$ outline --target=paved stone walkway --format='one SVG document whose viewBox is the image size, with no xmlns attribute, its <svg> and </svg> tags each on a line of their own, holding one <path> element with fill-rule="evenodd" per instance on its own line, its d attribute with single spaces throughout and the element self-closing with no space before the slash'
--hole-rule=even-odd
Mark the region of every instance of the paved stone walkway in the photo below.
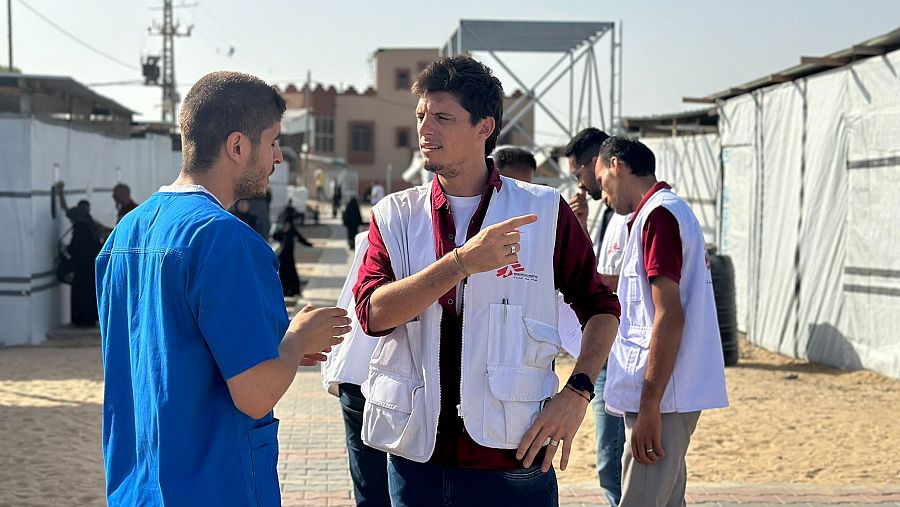
<svg viewBox="0 0 900 507">
<path fill-rule="evenodd" d="M 338 399 L 324 391 L 317 366 L 299 372 L 292 386 L 276 408 L 276 415 L 281 419 L 279 468 L 284 506 L 355 506 L 348 469 L 343 423 Z M 709 507 L 756 507 L 780 505 L 811 506 L 860 506 L 865 505 L 900 506 L 900 480 L 896 485 L 876 487 L 822 487 L 803 485 L 718 485 L 688 484 L 688 504 Z M 309 302 L 318 305 L 334 305 L 351 261 L 346 248 L 345 230 L 334 221 L 326 220 L 332 237 L 325 239 L 311 239 L 315 244 L 324 246 L 321 257 L 313 261 L 300 263 L 300 277 L 311 280 L 298 304 Z M 607 505 L 598 487 L 594 484 L 560 485 L 560 502 L 562 506 L 601 507 Z"/>
</svg>

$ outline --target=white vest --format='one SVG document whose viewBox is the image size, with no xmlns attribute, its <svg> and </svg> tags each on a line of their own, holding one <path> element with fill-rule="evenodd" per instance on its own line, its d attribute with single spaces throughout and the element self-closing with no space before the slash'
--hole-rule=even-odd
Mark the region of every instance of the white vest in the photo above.
<svg viewBox="0 0 900 507">
<path fill-rule="evenodd" d="M 464 290 L 461 379 L 461 413 L 467 433 L 480 445 L 495 448 L 515 449 L 541 410 L 543 401 L 557 393 L 558 381 L 551 365 L 560 348 L 555 300 L 553 257 L 560 198 L 556 189 L 519 182 L 503 177 L 501 190 L 492 195 L 482 228 L 531 212 L 538 216 L 538 222 L 521 227 L 521 248 L 517 264 L 470 276 Z M 440 405 L 439 337 L 442 308 L 435 301 L 415 320 L 402 325 L 378 341 L 363 390 L 367 400 L 364 412 L 362 438 L 367 445 L 422 463 L 430 459 L 435 445 Z M 436 261 L 432 217 L 431 184 L 389 195 L 372 209 L 398 280 L 421 271 Z"/>
<path fill-rule="evenodd" d="M 655 310 L 652 299 L 650 285 L 643 262 L 642 232 L 646 219 L 655 208 L 663 206 L 673 214 L 678 223 L 682 245 L 683 262 L 679 287 L 684 317 L 684 328 L 672 375 L 669 380 L 660 405 L 661 413 L 687 412 L 726 407 L 727 401 L 722 350 L 710 273 L 706 261 L 705 243 L 699 223 L 685 202 L 668 189 L 660 189 L 647 200 L 635 219 L 626 246 L 618 288 L 619 299 L 622 304 L 622 313 L 618 333 L 610 354 L 604 396 L 607 411 L 611 413 L 638 412 L 646 369 Z"/>
<path fill-rule="evenodd" d="M 345 337 L 343 342 L 332 347 L 332 351 L 327 354 L 327 360 L 321 363 L 321 368 L 323 385 L 328 392 L 337 396 L 338 392 L 337 386 L 341 383 L 347 383 L 360 385 L 366 380 L 368 373 L 368 368 L 377 340 L 363 332 L 357 318 L 355 309 L 356 303 L 353 293 L 353 288 L 357 282 L 359 270 L 368 247 L 368 231 L 357 234 L 355 238 L 355 254 L 354 261 L 342 288 L 336 306 L 346 310 L 351 321 L 351 331 Z"/>
</svg>

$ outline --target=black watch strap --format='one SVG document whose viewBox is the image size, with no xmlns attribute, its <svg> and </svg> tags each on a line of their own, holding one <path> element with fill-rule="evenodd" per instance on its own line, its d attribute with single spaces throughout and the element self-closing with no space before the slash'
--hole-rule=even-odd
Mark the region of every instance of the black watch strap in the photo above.
<svg viewBox="0 0 900 507">
<path fill-rule="evenodd" d="M 595 397 L 594 384 L 588 375 L 584 373 L 574 373 L 568 380 L 566 384 L 577 390 L 588 393 L 591 400 Z"/>
</svg>

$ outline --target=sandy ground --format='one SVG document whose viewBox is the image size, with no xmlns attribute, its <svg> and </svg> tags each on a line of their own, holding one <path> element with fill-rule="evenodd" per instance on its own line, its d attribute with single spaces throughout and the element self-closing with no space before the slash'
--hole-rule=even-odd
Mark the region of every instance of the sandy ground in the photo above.
<svg viewBox="0 0 900 507">
<path fill-rule="evenodd" d="M 44 347 L 0 349 L 0 506 L 105 505 L 100 429 L 103 388 L 100 346 L 78 348 L 56 348 Z"/>
<path fill-rule="evenodd" d="M 697 483 L 864 485 L 900 484 L 900 459 L 895 452 L 900 446 L 900 382 L 868 371 L 847 372 L 791 359 L 750 346 L 744 341 L 739 365 L 725 369 L 730 408 L 703 412 L 693 437 L 687 460 L 689 481 Z M 590 410 L 577 436 L 569 469 L 558 474 L 561 483 L 582 483 L 596 480 L 594 465 L 594 415 Z M 574 365 L 571 358 L 558 361 L 560 378 L 567 378 Z"/>
<path fill-rule="evenodd" d="M 866 371 L 844 372 L 791 360 L 756 349 L 745 352 L 738 367 L 727 369 L 731 408 L 707 412 L 701 417 L 689 456 L 688 468 L 691 482 L 771 484 L 802 483 L 845 485 L 900 483 L 900 461 L 894 452 L 900 445 L 900 383 Z M 100 444 L 102 385 L 100 349 L 97 345 L 77 348 L 34 347 L 0 349 L 0 506 L 63 505 L 103 505 L 103 484 Z M 582 483 L 595 481 L 593 421 L 590 410 L 575 443 L 569 470 L 558 473 L 561 483 Z M 573 366 L 571 359 L 559 361 L 560 375 L 565 379 Z"/>
</svg>

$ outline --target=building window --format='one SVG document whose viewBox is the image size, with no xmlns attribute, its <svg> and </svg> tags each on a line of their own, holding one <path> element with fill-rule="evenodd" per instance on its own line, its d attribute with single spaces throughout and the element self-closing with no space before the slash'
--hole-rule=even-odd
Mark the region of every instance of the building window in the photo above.
<svg viewBox="0 0 900 507">
<path fill-rule="evenodd" d="M 401 127 L 396 129 L 396 147 L 401 148 L 410 147 L 410 128 Z"/>
<path fill-rule="evenodd" d="M 351 151 L 358 152 L 368 152 L 372 151 L 372 129 L 370 125 L 364 124 L 356 124 L 352 126 L 351 134 L 352 140 Z"/>
<path fill-rule="evenodd" d="M 374 162 L 374 122 L 351 122 L 349 125 L 349 145 L 348 162 L 365 164 Z"/>
<path fill-rule="evenodd" d="M 409 90 L 411 86 L 410 73 L 410 69 L 396 69 L 395 89 L 400 90 Z"/>
<path fill-rule="evenodd" d="M 333 117 L 317 117 L 315 120 L 315 144 L 314 151 L 321 153 L 333 153 L 335 150 L 335 129 Z"/>
</svg>

